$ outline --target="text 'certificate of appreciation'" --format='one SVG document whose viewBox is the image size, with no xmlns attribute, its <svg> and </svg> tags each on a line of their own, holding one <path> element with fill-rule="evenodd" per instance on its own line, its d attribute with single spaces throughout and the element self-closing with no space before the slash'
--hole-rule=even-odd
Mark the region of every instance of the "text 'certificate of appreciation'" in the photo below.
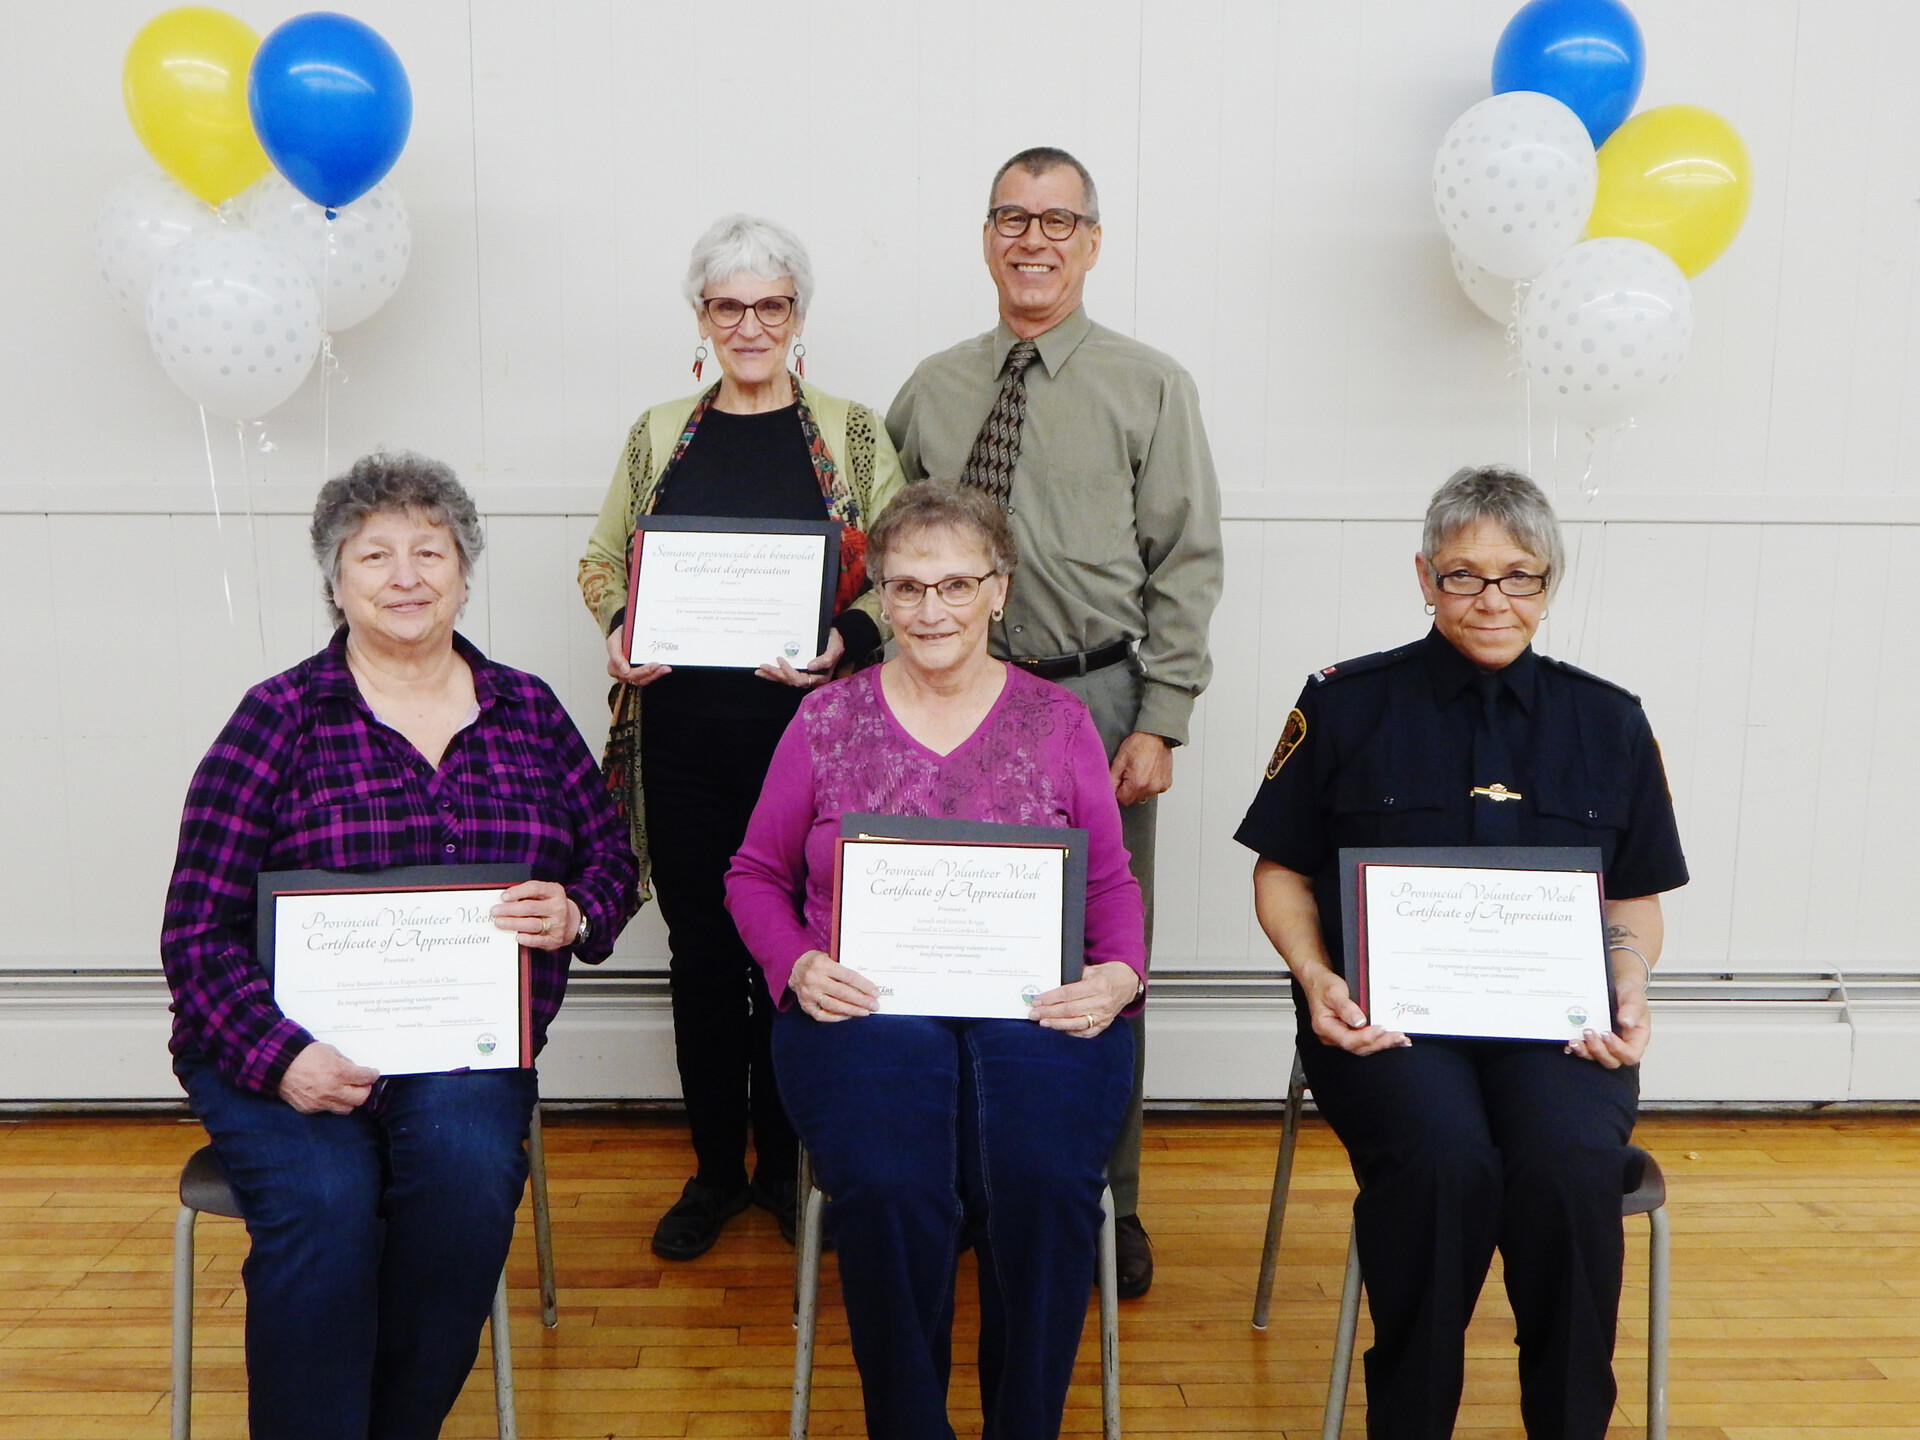
<svg viewBox="0 0 1920 1440">
<path fill-rule="evenodd" d="M 933 841 L 841 838 L 838 843 L 834 956 L 880 988 L 880 1013 L 967 1018 L 1024 1018 L 1035 996 L 1062 984 L 1062 911 L 1068 859 L 1067 845 L 940 843 Z"/>
<path fill-rule="evenodd" d="M 527 968 L 517 933 L 497 928 L 490 914 L 506 887 L 496 884 L 484 888 L 312 890 L 277 889 L 270 897 L 274 998 L 284 1014 L 352 1060 L 389 1075 L 522 1067 L 531 1062 L 526 1024 Z"/>
<path fill-rule="evenodd" d="M 1586 1031 L 1611 1031 L 1611 997 L 1604 938 L 1600 876 L 1592 871 L 1362 864 L 1358 881 L 1361 894 L 1361 1003 L 1372 1023 L 1410 1033 L 1566 1041 Z"/>
<path fill-rule="evenodd" d="M 821 652 L 838 569 L 838 524 L 834 522 L 736 521 L 698 517 L 640 517 L 633 540 L 626 646 L 630 664 L 752 669 L 781 657 L 799 668 Z"/>
</svg>

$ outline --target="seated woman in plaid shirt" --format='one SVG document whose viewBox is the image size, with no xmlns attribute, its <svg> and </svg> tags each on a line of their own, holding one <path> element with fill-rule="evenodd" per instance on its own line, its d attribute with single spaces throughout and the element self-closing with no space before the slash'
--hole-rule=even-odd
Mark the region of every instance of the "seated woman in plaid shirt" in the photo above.
<svg viewBox="0 0 1920 1440">
<path fill-rule="evenodd" d="M 246 1213 L 252 1248 L 244 1269 L 251 1434 L 279 1437 L 434 1437 L 472 1367 L 528 1169 L 523 1147 L 537 1090 L 532 1069 L 382 1077 L 282 1015 L 254 946 L 256 877 L 261 871 L 469 863 L 524 864 L 536 878 L 507 889 L 493 921 L 532 948 L 531 1027 L 536 1053 L 563 998 L 569 960 L 602 961 L 635 907 L 635 859 L 593 759 L 553 692 L 537 678 L 492 662 L 453 630 L 483 538 L 474 504 L 446 465 L 407 454 L 368 456 L 322 488 L 310 531 L 329 606 L 341 626 L 325 650 L 249 691 L 197 770 L 185 804 L 161 947 L 173 997 L 175 1068 Z"/>
</svg>

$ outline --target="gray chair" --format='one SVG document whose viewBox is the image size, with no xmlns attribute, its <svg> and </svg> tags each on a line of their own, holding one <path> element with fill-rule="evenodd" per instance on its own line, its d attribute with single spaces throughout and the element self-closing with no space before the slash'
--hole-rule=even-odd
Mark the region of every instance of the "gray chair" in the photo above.
<svg viewBox="0 0 1920 1440">
<path fill-rule="evenodd" d="M 1667 1372 L 1670 1240 L 1664 1178 L 1654 1157 L 1636 1147 L 1630 1147 L 1630 1158 L 1622 1202 L 1622 1216 L 1645 1214 L 1649 1217 L 1649 1308 L 1647 1374 L 1647 1440 L 1665 1440 L 1667 1433 Z M 1328 1391 L 1323 1411 L 1322 1440 L 1338 1440 L 1343 1422 L 1362 1285 L 1356 1238 L 1350 1225 L 1347 1259 Z"/>
<path fill-rule="evenodd" d="M 190 1440 L 191 1424 L 195 1227 L 201 1213 L 243 1220 L 240 1208 L 210 1144 L 195 1151 L 184 1165 L 179 1182 L 180 1209 L 176 1215 L 173 1266 L 171 1361 L 171 1440 Z M 553 1277 L 540 1113 L 537 1104 L 531 1118 L 528 1144 L 543 1322 L 549 1329 L 557 1324 L 557 1294 Z M 506 1276 L 504 1269 L 497 1285 L 489 1323 L 495 1386 L 495 1405 L 499 1440 L 517 1440 Z"/>
<path fill-rule="evenodd" d="M 810 1160 L 803 1147 L 799 1157 L 797 1192 L 801 1197 L 796 1252 L 794 1315 L 796 1342 L 788 1440 L 806 1440 L 809 1432 L 811 1385 L 817 1315 L 819 1266 L 823 1243 L 825 1196 L 813 1182 Z M 1119 1378 L 1117 1261 L 1115 1243 L 1115 1214 L 1110 1190 L 1102 1190 L 1103 1223 L 1098 1237 L 1097 1280 L 1099 1294 L 1103 1421 L 1103 1440 L 1119 1440 L 1121 1432 Z"/>
</svg>

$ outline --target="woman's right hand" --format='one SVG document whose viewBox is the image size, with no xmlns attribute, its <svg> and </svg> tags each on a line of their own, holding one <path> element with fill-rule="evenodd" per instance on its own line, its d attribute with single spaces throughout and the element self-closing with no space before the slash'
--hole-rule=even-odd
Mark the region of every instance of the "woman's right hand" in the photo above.
<svg viewBox="0 0 1920 1440">
<path fill-rule="evenodd" d="M 644 686 L 671 672 L 671 667 L 663 664 L 649 664 L 636 667 L 628 663 L 624 643 L 625 627 L 616 627 L 606 638 L 608 657 L 607 673 L 613 679 L 637 686 Z"/>
<path fill-rule="evenodd" d="M 378 1071 L 351 1061 L 330 1044 L 315 1041 L 300 1051 L 286 1069 L 279 1087 L 279 1097 L 300 1114 L 330 1113 L 347 1114 L 366 1102 L 379 1075 Z"/>
<path fill-rule="evenodd" d="M 1305 984 L 1311 1027 L 1322 1043 L 1362 1056 L 1412 1044 L 1407 1035 L 1367 1023 L 1366 1013 L 1354 1002 L 1344 979 L 1330 969 L 1323 969 Z"/>
<path fill-rule="evenodd" d="M 857 972 L 836 962 L 823 951 L 809 950 L 797 959 L 789 975 L 788 988 L 796 997 L 805 1013 L 818 1021 L 833 1022 L 874 1013 L 878 1008 L 879 992 L 871 982 Z"/>
</svg>

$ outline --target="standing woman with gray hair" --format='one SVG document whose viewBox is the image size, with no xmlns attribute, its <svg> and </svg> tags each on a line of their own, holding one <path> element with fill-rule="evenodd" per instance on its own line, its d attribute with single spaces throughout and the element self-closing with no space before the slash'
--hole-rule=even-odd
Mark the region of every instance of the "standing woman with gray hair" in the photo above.
<svg viewBox="0 0 1920 1440">
<path fill-rule="evenodd" d="M 879 606 L 866 585 L 864 533 L 902 483 L 897 455 L 876 412 L 806 383 L 801 339 L 812 295 L 813 273 L 805 247 L 785 228 L 757 216 L 733 215 L 718 220 L 695 244 L 683 288 L 699 335 L 692 372 L 697 380 L 710 354 L 721 376 L 702 393 L 653 406 L 632 426 L 578 573 L 584 600 L 606 638 L 613 718 L 607 757 L 608 781 L 626 814 L 643 889 L 656 878 L 668 933 L 676 1054 L 698 1170 L 656 1227 L 651 1249 L 662 1258 L 687 1261 L 711 1248 L 726 1220 L 756 1202 L 773 1213 L 788 1241 L 793 1240 L 797 1143 L 778 1094 L 770 1053 L 772 1007 L 765 980 L 726 913 L 722 880 L 745 830 L 775 747 L 806 692 L 880 647 Z M 647 514 L 841 522 L 841 568 L 827 649 L 799 668 L 775 655 L 753 672 L 628 664 L 623 642 L 630 548 L 637 518 Z M 749 1132 L 757 1159 L 751 1181 L 744 1164 Z"/>
<path fill-rule="evenodd" d="M 1459 470 L 1432 498 L 1414 568 L 1433 627 L 1422 641 L 1315 672 L 1290 715 L 1237 838 L 1258 854 L 1253 879 L 1258 919 L 1292 974 L 1298 1052 L 1317 1104 L 1347 1149 L 1360 1189 L 1354 1211 L 1359 1257 L 1376 1333 L 1365 1365 L 1369 1435 L 1387 1440 L 1441 1440 L 1451 1434 L 1461 1393 L 1465 1331 L 1497 1246 L 1516 1323 L 1523 1423 L 1532 1440 L 1595 1440 L 1605 1434 L 1617 1392 L 1611 1367 L 1623 1265 L 1622 1211 L 1641 1057 L 1651 1034 L 1646 989 L 1663 940 L 1660 894 L 1688 881 L 1660 753 L 1637 696 L 1530 646 L 1564 564 L 1558 521 L 1534 482 L 1506 469 Z M 1406 1035 L 1379 1023 L 1356 1003 L 1343 964 L 1341 849 L 1386 846 L 1579 846 L 1599 849 L 1618 1033 L 1591 1027 L 1566 1042 Z"/>
<path fill-rule="evenodd" d="M 322 488 L 310 532 L 337 632 L 323 651 L 250 689 L 196 771 L 186 799 L 160 947 L 173 997 L 173 1066 L 239 1200 L 252 1243 L 244 1272 L 250 1433 L 282 1440 L 435 1436 L 468 1375 L 508 1248 L 528 1164 L 524 1148 L 538 1085 L 532 1068 L 383 1076 L 282 1013 L 255 941 L 256 885 L 261 872 L 481 863 L 523 866 L 534 878 L 507 888 L 492 920 L 531 951 L 529 1011 L 536 1054 L 564 995 L 570 959 L 600 962 L 636 905 L 634 859 L 589 751 L 552 691 L 538 678 L 493 662 L 453 630 L 483 538 L 473 502 L 444 464 L 407 454 L 367 456 Z"/>
</svg>

